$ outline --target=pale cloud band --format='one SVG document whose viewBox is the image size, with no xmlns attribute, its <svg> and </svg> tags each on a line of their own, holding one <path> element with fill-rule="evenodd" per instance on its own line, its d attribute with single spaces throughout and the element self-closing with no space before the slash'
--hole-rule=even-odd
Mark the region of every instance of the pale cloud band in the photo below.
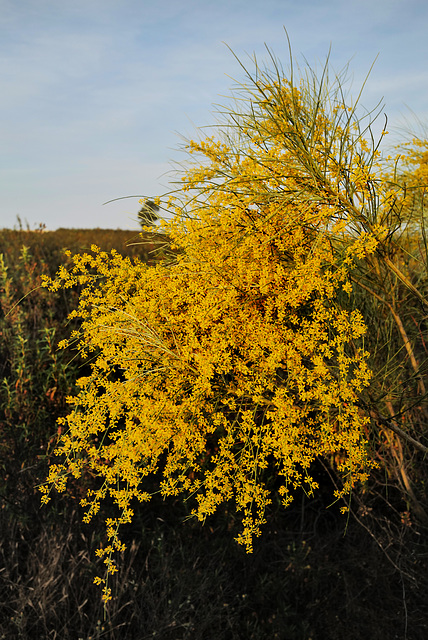
<svg viewBox="0 0 428 640">
<path fill-rule="evenodd" d="M 333 66 L 338 70 L 350 59 L 356 87 L 361 83 L 376 55 L 380 54 L 367 86 L 363 103 L 372 108 L 383 95 L 391 124 L 397 123 L 408 105 L 423 122 L 427 117 L 427 41 L 425 37 L 428 9 L 425 2 L 402 0 L 376 2 L 331 0 L 295 2 L 291 0 L 220 0 L 216 3 L 191 0 L 154 2 L 131 0 L 69 2 L 54 0 L 0 1 L 0 130 L 2 146 L 0 205 L 0 227 L 13 225 L 17 213 L 33 225 L 42 221 L 50 228 L 63 226 L 137 228 L 138 201 L 121 201 L 102 207 L 104 201 L 129 194 L 154 196 L 168 190 L 169 161 L 181 161 L 179 134 L 192 135 L 194 127 L 213 123 L 212 103 L 225 102 L 234 78 L 242 80 L 242 72 L 224 42 L 246 63 L 246 52 L 266 58 L 265 41 L 286 65 L 288 49 L 283 27 L 287 27 L 296 60 L 303 63 L 302 53 L 311 64 L 323 63 L 331 42 Z"/>
</svg>

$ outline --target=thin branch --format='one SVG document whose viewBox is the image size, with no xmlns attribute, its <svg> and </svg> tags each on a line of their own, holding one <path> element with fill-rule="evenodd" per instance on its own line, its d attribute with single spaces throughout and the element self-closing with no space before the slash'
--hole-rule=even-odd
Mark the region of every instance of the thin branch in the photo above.
<svg viewBox="0 0 428 640">
<path fill-rule="evenodd" d="M 422 452 L 426 454 L 428 453 L 428 447 L 427 447 L 415 439 L 398 426 L 394 420 L 395 416 L 391 418 L 387 418 L 381 414 L 378 410 L 372 410 L 372 417 L 373 417 L 380 422 L 389 429 L 398 435 L 398 436 L 406 441 Z"/>
</svg>

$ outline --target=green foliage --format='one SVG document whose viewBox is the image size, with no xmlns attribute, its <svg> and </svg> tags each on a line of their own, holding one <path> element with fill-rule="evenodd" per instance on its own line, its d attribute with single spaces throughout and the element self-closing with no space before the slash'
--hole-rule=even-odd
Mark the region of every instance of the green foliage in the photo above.
<svg viewBox="0 0 428 640">
<path fill-rule="evenodd" d="M 67 367 L 67 357 L 57 351 L 57 342 L 65 328 L 55 326 L 55 308 L 57 301 L 41 287 L 41 272 L 47 265 L 32 258 L 27 246 L 23 246 L 18 259 L 10 263 L 5 255 L 0 252 L 0 332 L 1 336 L 0 349 L 1 358 L 0 375 L 0 434 L 1 494 L 14 494 L 17 500 L 23 499 L 27 491 L 33 492 L 34 488 L 28 485 L 25 469 L 37 463 L 37 458 L 45 454 L 47 443 L 53 435 L 55 427 L 55 417 L 65 411 L 64 394 L 72 388 L 74 378 L 78 367 Z M 21 463 L 21 469 L 16 468 L 17 458 Z"/>
</svg>

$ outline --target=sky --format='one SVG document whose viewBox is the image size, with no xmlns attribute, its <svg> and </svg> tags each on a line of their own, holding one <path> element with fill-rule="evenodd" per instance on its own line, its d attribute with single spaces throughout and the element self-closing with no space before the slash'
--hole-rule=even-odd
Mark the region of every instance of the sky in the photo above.
<svg viewBox="0 0 428 640">
<path fill-rule="evenodd" d="M 290 56 L 284 28 L 290 39 L 294 62 L 304 67 L 306 61 L 313 67 L 321 69 L 331 46 L 330 62 L 333 70 L 339 71 L 348 63 L 353 82 L 351 92 L 355 96 L 376 58 L 361 100 L 368 110 L 384 99 L 390 134 L 404 136 L 428 123 L 428 1 L 419 0 L 72 0 L 0 0 L 0 228 L 17 226 L 17 216 L 32 229 L 42 224 L 51 230 L 61 227 L 138 229 L 139 198 L 160 196 L 173 188 L 172 182 L 179 179 L 179 166 L 186 162 L 184 139 L 198 137 L 202 128 L 215 122 L 215 104 L 228 105 L 233 84 L 244 80 L 243 72 L 233 53 L 252 71 L 254 54 L 261 63 L 267 60 L 266 44 L 286 68 Z"/>
</svg>

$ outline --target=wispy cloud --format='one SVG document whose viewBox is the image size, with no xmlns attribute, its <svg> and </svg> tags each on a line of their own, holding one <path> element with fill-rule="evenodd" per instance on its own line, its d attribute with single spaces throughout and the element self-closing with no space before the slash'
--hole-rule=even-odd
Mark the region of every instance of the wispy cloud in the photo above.
<svg viewBox="0 0 428 640">
<path fill-rule="evenodd" d="M 0 122 L 2 186 L 0 193 L 0 225 L 10 225 L 17 212 L 33 224 L 43 220 L 48 226 L 101 226 L 107 218 L 109 226 L 135 227 L 128 214 L 139 205 L 126 200 L 103 208 L 101 203 L 111 198 L 138 192 L 154 195 L 168 189 L 168 177 L 160 178 L 170 167 L 169 161 L 182 158 L 175 149 L 180 142 L 176 132 L 192 135 L 193 124 L 202 126 L 213 121 L 211 103 L 226 102 L 233 79 L 243 79 L 241 68 L 223 42 L 227 43 L 245 63 L 251 64 L 245 53 L 266 57 L 265 41 L 287 66 L 288 47 L 282 25 L 288 29 L 296 59 L 303 61 L 303 53 L 311 64 L 322 64 L 332 43 L 331 62 L 338 71 L 354 55 L 351 65 L 357 87 L 363 80 L 376 54 L 381 53 L 369 79 L 363 103 L 370 108 L 384 95 L 390 119 L 406 110 L 406 103 L 425 118 L 427 77 L 425 61 L 428 47 L 425 37 L 428 6 L 420 0 L 324 0 L 218 0 L 214 3 L 197 0 L 73 0 L 0 0 Z"/>
</svg>

